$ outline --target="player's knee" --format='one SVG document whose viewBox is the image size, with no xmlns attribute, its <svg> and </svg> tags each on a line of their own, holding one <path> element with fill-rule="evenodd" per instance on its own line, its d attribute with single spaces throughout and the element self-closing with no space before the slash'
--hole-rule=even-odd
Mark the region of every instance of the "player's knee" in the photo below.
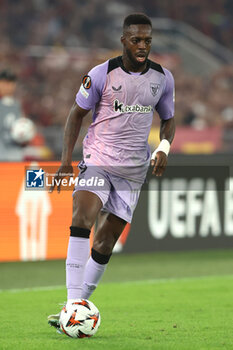
<svg viewBox="0 0 233 350">
<path fill-rule="evenodd" d="M 111 254 L 114 246 L 115 244 L 115 240 L 109 235 L 110 236 L 106 237 L 94 239 L 93 245 L 93 249 L 102 254 L 107 255 Z"/>
<path fill-rule="evenodd" d="M 87 229 L 91 230 L 92 226 L 93 226 L 94 222 L 93 218 L 92 218 L 88 215 L 84 213 L 79 212 L 75 212 L 73 213 L 72 222 L 72 226 L 82 227 Z"/>
</svg>

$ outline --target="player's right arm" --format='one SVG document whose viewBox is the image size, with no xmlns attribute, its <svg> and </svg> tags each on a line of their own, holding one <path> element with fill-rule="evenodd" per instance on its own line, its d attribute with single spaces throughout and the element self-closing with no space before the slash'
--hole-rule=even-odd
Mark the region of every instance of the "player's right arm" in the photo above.
<svg viewBox="0 0 233 350">
<path fill-rule="evenodd" d="M 89 111 L 80 107 L 77 103 L 74 103 L 69 113 L 65 127 L 63 143 L 62 157 L 61 158 L 62 165 L 71 165 L 72 159 L 72 153 L 79 134 L 81 128 L 83 117 L 85 117 Z"/>
<path fill-rule="evenodd" d="M 101 97 L 105 82 L 107 73 L 108 65 L 108 61 L 104 62 L 104 63 L 93 68 L 88 74 L 83 77 L 82 83 L 78 92 L 76 96 L 76 101 L 70 111 L 65 127 L 63 143 L 63 148 L 61 161 L 61 165 L 56 174 L 55 179 L 59 180 L 73 173 L 72 162 L 72 153 L 80 131 L 82 123 L 83 118 L 87 114 L 89 110 L 94 109 L 96 104 L 98 103 Z M 55 185 L 50 187 L 50 192 L 54 191 Z M 56 189 L 60 192 L 60 186 Z"/>
<path fill-rule="evenodd" d="M 70 175 L 73 173 L 72 160 L 72 156 L 73 150 L 79 134 L 81 127 L 83 118 L 86 116 L 89 111 L 80 107 L 77 103 L 74 103 L 69 113 L 65 127 L 64 134 L 63 143 L 63 147 L 61 161 L 61 165 L 58 170 L 54 179 L 58 180 Z M 56 181 L 54 181 L 54 185 L 51 186 L 49 192 L 53 192 L 55 186 Z M 57 188 L 58 192 L 60 192 L 60 184 Z"/>
</svg>

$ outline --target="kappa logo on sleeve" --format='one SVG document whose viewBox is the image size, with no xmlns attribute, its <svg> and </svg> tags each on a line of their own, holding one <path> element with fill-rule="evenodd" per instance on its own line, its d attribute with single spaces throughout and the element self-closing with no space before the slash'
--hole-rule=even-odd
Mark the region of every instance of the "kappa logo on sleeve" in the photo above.
<svg viewBox="0 0 233 350">
<path fill-rule="evenodd" d="M 83 87 L 86 89 L 89 89 L 91 86 L 91 77 L 89 75 L 85 75 L 82 80 Z"/>
</svg>

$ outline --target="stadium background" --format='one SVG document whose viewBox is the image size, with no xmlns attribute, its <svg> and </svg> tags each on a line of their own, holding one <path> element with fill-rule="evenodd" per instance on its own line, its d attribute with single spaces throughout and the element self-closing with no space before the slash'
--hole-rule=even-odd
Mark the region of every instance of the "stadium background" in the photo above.
<svg viewBox="0 0 233 350">
<path fill-rule="evenodd" d="M 46 191 L 24 191 L 25 167 L 35 161 L 39 167 L 57 165 L 61 152 L 63 130 L 66 118 L 80 85 L 81 78 L 91 67 L 121 53 L 120 38 L 123 18 L 129 13 L 137 11 L 144 12 L 152 18 L 154 30 L 151 57 L 172 71 L 176 84 L 176 115 L 177 130 L 169 161 L 166 190 L 154 191 L 162 188 L 164 182 L 149 178 L 147 188 L 143 191 L 132 225 L 127 227 L 117 245 L 114 256 L 104 278 L 104 282 L 117 282 L 152 279 L 232 275 L 233 221 L 232 155 L 233 147 L 233 6 L 232 0 L 191 0 L 165 1 L 138 0 L 132 1 L 94 0 L 87 1 L 19 0 L 10 1 L 2 0 L 0 4 L 0 71 L 9 68 L 18 75 L 16 98 L 21 104 L 24 115 L 35 123 L 37 134 L 26 147 L 19 147 L 13 158 L 11 152 L 0 148 L 1 197 L 0 240 L 0 290 L 65 285 L 64 267 L 71 215 L 71 192 L 67 191 L 49 196 Z M 158 143 L 159 117 L 155 116 L 149 140 L 152 150 Z M 75 162 L 81 159 L 81 143 L 90 122 L 90 116 L 85 119 L 81 137 L 78 141 L 74 153 Z M 222 301 L 224 297 L 218 290 L 215 297 Z M 216 349 L 212 346 L 198 347 L 194 349 Z M 212 291 L 222 281 L 210 286 Z M 58 297 L 65 297 L 64 287 Z M 104 304 L 97 291 L 97 300 Z M 27 298 L 26 293 L 22 298 L 22 304 Z M 6 343 L 2 343 L 3 349 L 8 349 Z"/>
<path fill-rule="evenodd" d="M 219 0 L 202 2 L 196 1 L 161 2 L 157 1 L 136 1 L 133 7 L 129 1 L 119 2 L 89 1 L 85 3 L 78 1 L 33 1 L 29 3 L 16 0 L 10 3 L 6 1 L 1 2 L 0 20 L 1 26 L 0 61 L 0 70 L 11 69 L 18 77 L 16 96 L 21 103 L 24 115 L 35 123 L 37 130 L 36 135 L 27 147 L 19 147 L 12 158 L 10 147 L 1 151 L 1 209 L 4 214 L 1 218 L 0 253 L 0 260 L 33 260 L 49 258 L 64 258 L 66 253 L 67 231 L 71 216 L 71 205 L 70 194 L 48 196 L 44 191 L 39 195 L 22 191 L 25 174 L 25 166 L 32 161 L 51 161 L 47 165 L 60 159 L 63 129 L 68 112 L 78 90 L 82 76 L 93 66 L 121 52 L 120 38 L 122 21 L 125 15 L 133 11 L 142 11 L 150 15 L 153 21 L 154 35 L 151 57 L 172 71 L 176 81 L 176 118 L 177 128 L 169 163 L 180 168 L 190 166 L 195 160 L 197 166 L 203 165 L 230 166 L 233 147 L 233 101 L 232 97 L 233 79 L 233 53 L 232 2 Z M 231 238 L 233 234 L 232 213 L 230 209 L 232 196 L 228 193 L 229 200 L 226 208 L 227 218 L 223 211 L 215 208 L 218 213 L 220 229 L 214 229 L 215 222 L 209 223 L 196 248 L 218 246 L 222 236 L 231 245 Z M 131 234 L 144 238 L 146 233 L 152 238 L 148 214 L 145 210 L 135 215 L 135 226 Z M 183 212 L 174 214 L 175 225 L 182 225 L 188 209 L 187 199 L 182 198 L 188 190 L 183 188 L 184 193 L 177 193 L 178 203 L 186 207 Z M 90 122 L 90 118 L 85 118 L 81 136 L 76 145 L 73 159 L 77 161 L 81 159 L 81 143 Z M 159 117 L 155 116 L 149 140 L 152 150 L 158 143 Z M 164 239 L 158 239 L 154 236 L 152 249 L 172 249 L 172 244 L 163 243 Z M 197 241 L 199 212 L 194 217 L 196 227 L 194 234 L 186 234 L 192 242 Z M 146 250 L 139 241 L 139 247 L 132 241 L 126 251 Z M 184 235 L 178 238 L 177 248 L 185 249 Z M 143 208 L 147 207 L 148 191 L 142 195 Z M 145 228 L 137 226 L 137 218 L 145 224 Z M 222 201 L 217 198 L 215 207 L 222 207 Z M 211 215 L 212 208 L 206 210 L 206 216 Z M 207 188 L 202 188 L 202 200 Z M 127 242 L 125 234 L 122 239 L 122 243 Z M 122 250 L 120 241 L 116 249 Z M 198 159 L 193 158 L 196 154 L 201 155 Z M 172 235 L 167 228 L 167 236 Z M 192 206 L 198 206 L 197 200 Z M 60 209 L 65 215 L 59 215 Z M 182 180 L 182 169 L 179 176 Z"/>
</svg>

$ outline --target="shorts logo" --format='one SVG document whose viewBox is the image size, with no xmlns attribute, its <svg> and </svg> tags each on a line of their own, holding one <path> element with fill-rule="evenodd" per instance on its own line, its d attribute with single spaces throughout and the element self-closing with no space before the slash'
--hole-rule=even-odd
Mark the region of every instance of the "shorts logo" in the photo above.
<svg viewBox="0 0 233 350">
<path fill-rule="evenodd" d="M 159 90 L 160 86 L 160 84 L 152 83 L 150 83 L 150 90 L 153 96 L 156 96 Z"/>
<path fill-rule="evenodd" d="M 37 170 L 26 170 L 26 188 L 44 188 L 44 176 L 45 172 L 41 169 Z"/>
<path fill-rule="evenodd" d="M 146 113 L 150 113 L 153 109 L 151 105 L 147 106 L 142 106 L 137 104 L 135 105 L 125 105 L 122 103 L 117 99 L 116 100 L 115 98 L 113 108 L 114 106 L 114 111 L 120 113 L 141 113 L 145 114 Z"/>
<path fill-rule="evenodd" d="M 86 89 L 89 89 L 91 86 L 91 77 L 87 75 L 85 75 L 82 80 L 83 87 Z"/>
</svg>

